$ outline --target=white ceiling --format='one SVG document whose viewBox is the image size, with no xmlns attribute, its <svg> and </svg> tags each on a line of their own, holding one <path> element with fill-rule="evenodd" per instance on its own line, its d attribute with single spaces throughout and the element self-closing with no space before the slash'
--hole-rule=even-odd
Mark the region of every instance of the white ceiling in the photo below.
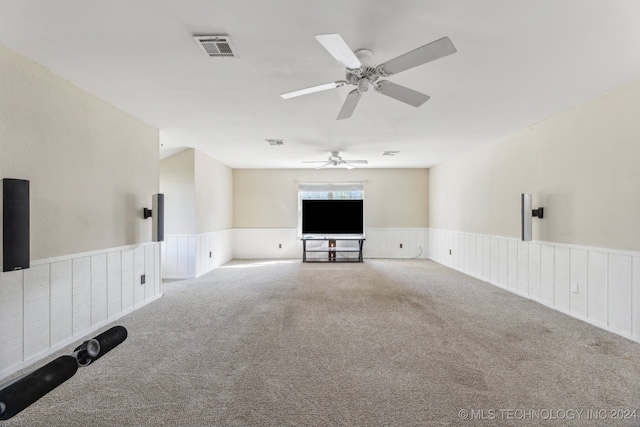
<svg viewBox="0 0 640 427">
<path fill-rule="evenodd" d="M 179 0 L 121 0 L 99 1 L 75 0 L 0 0 L 0 42 L 92 93 L 161 130 L 161 157 L 192 146 L 233 168 L 304 168 L 303 160 L 325 160 L 333 149 L 341 151 L 345 159 L 369 159 L 369 167 L 427 167 L 550 117 L 570 107 L 640 79 L 640 0 L 393 0 Z M 335 121 L 350 86 L 283 101 L 278 94 L 344 78 L 344 68 L 315 40 L 315 34 L 339 33 L 352 49 L 371 48 L 378 64 L 447 35 L 459 52 L 387 79 L 432 96 L 424 105 L 417 109 L 371 91 L 364 95 L 351 119 Z M 205 57 L 191 36 L 203 34 L 229 34 L 240 58 L 217 59 Z M 284 139 L 284 146 L 272 147 L 264 140 L 272 138 Z M 394 158 L 380 155 L 384 150 L 401 151 Z"/>
</svg>

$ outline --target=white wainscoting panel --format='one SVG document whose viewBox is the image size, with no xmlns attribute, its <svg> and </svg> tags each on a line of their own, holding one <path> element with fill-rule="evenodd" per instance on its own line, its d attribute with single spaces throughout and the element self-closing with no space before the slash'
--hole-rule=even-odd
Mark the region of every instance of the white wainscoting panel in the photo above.
<svg viewBox="0 0 640 427">
<path fill-rule="evenodd" d="M 302 257 L 302 242 L 297 237 L 297 232 L 295 228 L 237 228 L 233 230 L 233 258 L 240 259 L 289 259 Z"/>
<path fill-rule="evenodd" d="M 366 239 L 363 245 L 363 257 L 374 258 L 374 257 L 383 258 L 388 251 L 387 246 L 388 233 L 386 233 L 381 229 L 368 229 L 366 235 Z"/>
<path fill-rule="evenodd" d="M 150 302 L 161 296 L 160 247 L 158 243 L 143 244 L 33 261 L 29 269 L 0 274 L 0 380 L 5 377 L 54 352 L 81 339 L 125 314 Z M 148 287 L 142 287 L 142 294 L 135 301 L 134 282 L 134 272 L 147 275 Z"/>
<path fill-rule="evenodd" d="M 50 272 L 49 265 L 38 265 L 25 270 L 23 278 L 24 300 L 24 308 L 23 312 L 24 316 L 24 352 L 27 354 L 35 354 L 47 349 L 50 344 L 49 317 L 50 319 Z"/>
<path fill-rule="evenodd" d="M 570 259 L 570 310 L 573 315 L 581 319 L 586 319 L 588 315 L 588 251 L 583 249 L 572 249 Z"/>
<path fill-rule="evenodd" d="M 487 281 L 491 281 L 492 268 L 492 264 L 491 247 L 492 239 L 488 236 L 484 236 L 482 240 L 483 249 L 482 250 L 482 254 L 483 258 L 482 262 L 483 266 L 482 269 L 482 276 L 483 280 Z"/>
<path fill-rule="evenodd" d="M 196 262 L 195 267 L 195 277 L 198 277 L 224 264 L 232 259 L 233 229 L 226 229 L 213 232 L 200 234 L 195 236 L 195 258 Z"/>
<path fill-rule="evenodd" d="M 543 242 L 523 242 L 517 239 L 497 236 L 488 236 L 445 230 L 429 229 L 428 258 L 531 299 L 640 343 L 640 253 L 636 252 Z"/>
<path fill-rule="evenodd" d="M 535 243 L 529 243 L 528 248 L 528 257 L 529 255 L 528 264 L 528 278 L 529 296 L 535 300 L 540 300 L 541 296 L 541 248 L 539 244 Z"/>
<path fill-rule="evenodd" d="M 516 268 L 517 282 L 517 287 L 518 293 L 527 294 L 529 293 L 529 246 L 524 242 L 517 242 L 517 264 Z"/>
<path fill-rule="evenodd" d="M 465 258 L 466 270 L 469 274 L 477 277 L 477 265 L 476 261 L 478 257 L 477 250 L 477 235 L 465 235 L 465 241 L 466 249 Z"/>
<path fill-rule="evenodd" d="M 72 273 L 72 260 L 62 260 L 64 261 L 53 262 L 50 264 L 51 292 L 51 305 L 50 309 L 51 321 L 51 343 L 63 342 L 73 337 L 73 296 Z"/>
<path fill-rule="evenodd" d="M 155 244 L 154 247 L 154 255 L 153 253 L 154 261 L 154 272 L 153 285 L 154 283 L 153 292 L 153 299 L 157 296 L 162 294 L 162 266 L 161 262 L 162 258 L 162 248 L 161 244 Z"/>
<path fill-rule="evenodd" d="M 192 261 L 195 265 L 195 260 L 190 260 L 188 246 L 190 235 L 165 235 L 165 239 L 162 243 L 162 277 L 166 279 L 173 279 L 188 278 L 189 265 Z"/>
<path fill-rule="evenodd" d="M 178 240 L 185 237 L 178 235 L 165 235 L 165 239 L 162 243 L 162 259 L 163 277 L 172 279 L 178 277 Z M 182 262 L 188 262 L 188 252 L 185 254 L 181 254 Z"/>
<path fill-rule="evenodd" d="M 632 274 L 632 335 L 636 340 L 640 342 L 640 256 L 633 257 Z"/>
<path fill-rule="evenodd" d="M 107 254 L 105 253 L 91 256 L 91 285 L 90 289 L 91 295 L 91 326 L 105 321 L 108 317 L 107 281 Z"/>
<path fill-rule="evenodd" d="M 607 297 L 609 317 L 609 322 L 608 326 L 613 330 L 625 334 L 631 334 L 632 316 L 632 257 L 627 255 L 615 254 L 609 254 L 608 261 L 608 293 Z"/>
<path fill-rule="evenodd" d="M 141 277 L 145 272 L 145 252 L 144 247 L 138 247 L 133 250 L 134 264 L 134 275 L 133 279 L 134 293 L 134 305 L 137 305 L 143 301 L 145 296 L 144 290 L 144 286 L 141 282 Z"/>
<path fill-rule="evenodd" d="M 23 332 L 24 312 L 23 295 L 24 291 L 23 282 L 23 271 L 13 271 L 15 272 L 0 273 L 0 374 L 3 368 L 15 366 L 21 362 L 24 358 L 23 347 L 24 337 Z"/>
<path fill-rule="evenodd" d="M 107 315 L 110 318 L 123 310 L 123 293 L 122 270 L 122 254 L 119 252 L 111 252 L 107 254 L 107 300 L 108 304 Z M 159 245 L 154 245 L 154 247 L 159 248 Z"/>
<path fill-rule="evenodd" d="M 76 336 L 83 334 L 85 331 L 89 331 L 91 326 L 91 289 L 90 285 L 91 273 L 91 256 L 84 256 L 73 259 L 72 275 L 73 297 L 73 335 Z"/>
<path fill-rule="evenodd" d="M 512 240 L 507 240 L 507 287 L 514 291 L 519 292 L 518 285 L 518 241 Z"/>
<path fill-rule="evenodd" d="M 417 258 L 426 259 L 429 251 L 428 242 L 429 231 L 425 228 L 366 228 L 366 239 L 363 246 L 363 257 L 371 259 L 376 258 L 402 259 Z"/>
<path fill-rule="evenodd" d="M 553 246 L 541 245 L 541 264 L 540 269 L 541 280 L 540 301 L 549 306 L 555 306 L 554 290 L 555 286 L 554 280 L 555 262 L 555 249 Z"/>
<path fill-rule="evenodd" d="M 570 248 L 566 247 L 555 247 L 554 266 L 554 304 L 560 311 L 569 312 L 570 306 Z"/>
<path fill-rule="evenodd" d="M 134 250 L 132 249 L 122 250 L 121 256 L 122 274 L 122 303 L 123 311 L 131 309 L 134 305 Z"/>
<path fill-rule="evenodd" d="M 162 277 L 169 279 L 184 279 L 198 277 L 220 266 L 233 259 L 233 237 L 235 230 L 231 229 L 227 229 L 194 235 L 167 235 L 162 245 L 161 255 Z"/>
<path fill-rule="evenodd" d="M 608 314 L 607 291 L 608 283 L 608 254 L 603 251 L 594 251 L 588 251 L 587 284 L 587 316 L 593 322 L 601 326 L 606 327 Z"/>
<path fill-rule="evenodd" d="M 490 282 L 494 283 L 498 283 L 500 279 L 500 239 L 493 237 L 491 237 L 491 256 L 490 254 L 491 262 L 491 271 Z"/>
</svg>

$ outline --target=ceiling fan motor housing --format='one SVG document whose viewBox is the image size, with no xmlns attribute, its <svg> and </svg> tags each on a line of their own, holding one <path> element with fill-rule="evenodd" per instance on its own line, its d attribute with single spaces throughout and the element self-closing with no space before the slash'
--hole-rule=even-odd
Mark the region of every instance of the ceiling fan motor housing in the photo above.
<svg viewBox="0 0 640 427">
<path fill-rule="evenodd" d="M 374 84 L 379 77 L 375 64 L 373 61 L 373 51 L 366 49 L 358 49 L 354 53 L 363 66 L 357 69 L 346 69 L 345 76 L 347 83 L 357 86 L 359 92 L 367 92 L 369 84 Z"/>
</svg>

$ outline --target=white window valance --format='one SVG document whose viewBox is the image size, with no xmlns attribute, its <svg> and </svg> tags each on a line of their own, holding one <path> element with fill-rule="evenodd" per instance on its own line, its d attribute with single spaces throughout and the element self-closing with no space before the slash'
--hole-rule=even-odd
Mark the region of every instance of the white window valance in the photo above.
<svg viewBox="0 0 640 427">
<path fill-rule="evenodd" d="M 300 192 L 341 192 L 364 191 L 364 182 L 362 181 L 360 182 L 302 182 L 298 184 L 298 188 Z"/>
</svg>

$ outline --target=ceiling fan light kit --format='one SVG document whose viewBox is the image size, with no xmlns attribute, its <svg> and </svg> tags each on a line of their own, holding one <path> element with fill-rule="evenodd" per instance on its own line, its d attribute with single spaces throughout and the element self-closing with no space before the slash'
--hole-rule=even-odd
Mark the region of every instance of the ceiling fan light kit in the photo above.
<svg viewBox="0 0 640 427">
<path fill-rule="evenodd" d="M 376 66 L 373 60 L 373 51 L 366 49 L 360 49 L 353 52 L 339 34 L 316 35 L 318 41 L 335 59 L 346 67 L 345 74 L 346 81 L 337 81 L 281 94 L 282 99 L 286 99 L 344 86 L 348 84 L 357 87 L 350 91 L 336 119 L 341 120 L 351 117 L 360 99 L 361 95 L 369 90 L 369 86 L 374 86 L 374 91 L 414 107 L 419 107 L 431 98 L 429 96 L 386 80 L 379 80 L 381 76 L 385 78 L 449 55 L 457 51 L 451 40 L 445 37 L 413 50 L 381 64 Z"/>
</svg>

